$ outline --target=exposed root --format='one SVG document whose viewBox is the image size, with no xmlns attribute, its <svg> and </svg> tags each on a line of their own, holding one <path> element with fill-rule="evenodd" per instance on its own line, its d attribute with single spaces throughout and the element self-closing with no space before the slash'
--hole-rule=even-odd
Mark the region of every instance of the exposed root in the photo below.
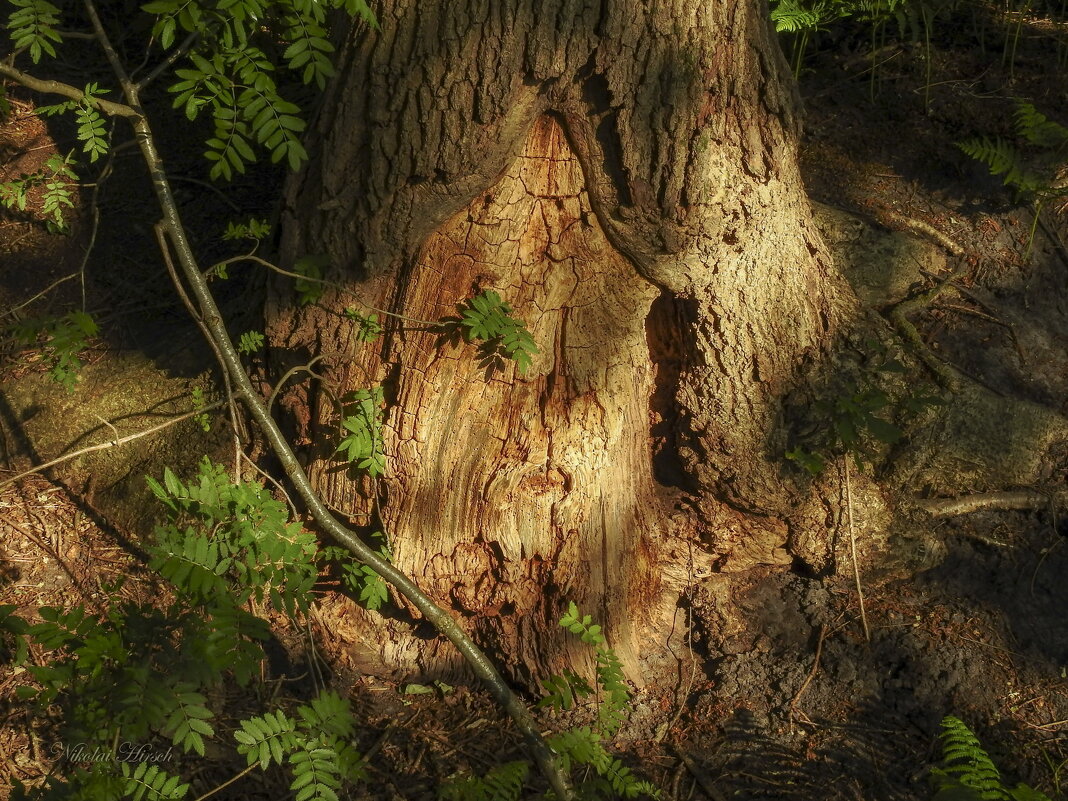
<svg viewBox="0 0 1068 801">
<path fill-rule="evenodd" d="M 983 510 L 1012 510 L 1035 511 L 1051 508 L 1055 510 L 1068 507 L 1068 491 L 1044 492 L 1028 490 L 979 493 L 951 498 L 925 499 L 913 501 L 916 507 L 935 517 L 949 517 L 967 514 Z"/>
</svg>

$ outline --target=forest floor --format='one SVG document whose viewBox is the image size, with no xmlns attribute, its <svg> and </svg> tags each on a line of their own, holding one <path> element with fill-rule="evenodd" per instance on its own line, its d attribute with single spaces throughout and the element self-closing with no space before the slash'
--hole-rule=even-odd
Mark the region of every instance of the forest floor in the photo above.
<svg viewBox="0 0 1068 801">
<path fill-rule="evenodd" d="M 1064 798 L 1068 749 L 1068 526 L 1044 509 L 983 512 L 944 519 L 932 533 L 947 551 L 939 565 L 917 575 L 864 582 L 866 637 L 852 574 L 816 578 L 797 572 L 755 572 L 734 588 L 746 625 L 727 638 L 715 630 L 714 598 L 699 586 L 686 601 L 691 635 L 676 681 L 638 694 L 622 754 L 637 772 L 661 787 L 665 798 L 908 801 L 931 798 L 926 770 L 939 759 L 939 721 L 950 713 L 969 723 L 1008 778 Z M 1035 21 L 1007 63 L 1000 45 L 987 53 L 964 27 L 933 42 L 871 48 L 860 36 L 824 40 L 810 53 L 800 83 L 808 112 L 801 164 L 813 199 L 891 229 L 916 220 L 960 244 L 966 269 L 955 277 L 956 286 L 914 320 L 931 349 L 993 392 L 1068 414 L 1068 259 L 1065 217 L 1049 204 L 1031 242 L 1032 211 L 954 145 L 976 134 L 1012 138 L 1013 97 L 1025 97 L 1061 124 L 1068 124 L 1068 82 L 1050 65 L 1062 63 L 1064 39 L 1049 38 Z M 191 378 L 210 363 L 172 301 L 137 280 L 154 247 L 146 219 L 135 213 L 148 199 L 126 184 L 101 200 L 102 222 L 97 230 L 86 200 L 75 210 L 72 236 L 56 237 L 18 213 L 0 216 L 0 312 L 29 301 L 55 281 L 78 271 L 86 243 L 95 238 L 94 265 L 101 265 L 87 288 L 89 303 L 108 309 L 107 328 L 83 354 L 88 363 L 133 349 L 172 359 L 172 372 Z M 518 738 L 483 694 L 464 688 L 398 686 L 349 672 L 343 629 L 312 617 L 321 662 L 349 689 L 364 729 L 358 743 L 371 777 L 354 798 L 431 799 L 441 779 L 461 767 L 481 770 L 522 753 Z M 39 605 L 98 604 L 104 588 L 125 577 L 124 596 L 144 600 L 159 591 L 121 526 L 100 516 L 77 487 L 42 475 L 3 485 L 12 472 L 0 471 L 0 600 L 31 616 Z M 13 695 L 22 669 L 0 666 L 0 799 L 11 780 L 33 783 L 62 756 Z M 58 150 L 45 127 L 16 96 L 11 119 L 0 130 L 0 180 L 31 171 Z M 186 198 L 202 240 L 209 241 L 221 210 L 207 201 L 215 194 L 190 179 Z M 216 798 L 280 798 L 279 775 L 253 773 Z M 4 338 L 4 379 L 43 368 L 41 360 Z M 222 758 L 197 764 L 197 788 L 220 783 L 244 767 Z M 59 310 L 79 301 L 80 282 L 68 279 L 38 303 Z M 238 187 L 252 198 L 270 195 L 252 179 Z M 226 700 L 236 720 L 248 699 L 238 694 Z M 21 454 L 19 442 L 3 441 L 5 460 Z M 148 243 L 141 251 L 129 247 L 131 232 Z"/>
</svg>

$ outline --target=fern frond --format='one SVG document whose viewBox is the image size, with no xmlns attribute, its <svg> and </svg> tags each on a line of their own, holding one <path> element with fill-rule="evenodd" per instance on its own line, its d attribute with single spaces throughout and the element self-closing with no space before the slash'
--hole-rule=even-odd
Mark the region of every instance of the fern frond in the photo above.
<svg viewBox="0 0 1068 801">
<path fill-rule="evenodd" d="M 811 7 L 804 7 L 796 0 L 779 0 L 773 7 L 770 15 L 778 33 L 795 33 L 806 30 L 815 31 L 825 20 L 825 4 L 819 3 Z"/>
<path fill-rule="evenodd" d="M 981 137 L 957 143 L 958 148 L 972 158 L 986 165 L 992 175 L 1002 176 L 1004 185 L 1015 187 L 1021 194 L 1034 194 L 1040 192 L 1047 186 L 1047 182 L 1026 168 L 1020 155 L 1015 147 L 1000 138 Z"/>
<path fill-rule="evenodd" d="M 520 796 L 531 766 L 525 761 L 513 761 L 494 766 L 482 777 L 470 775 L 450 777 L 439 789 L 438 796 L 443 801 L 516 801 Z"/>
<path fill-rule="evenodd" d="M 1068 128 L 1050 120 L 1042 114 L 1031 104 L 1023 101 L 1019 101 L 1014 116 L 1018 134 L 1031 143 L 1046 148 L 1060 148 L 1068 145 Z"/>
</svg>

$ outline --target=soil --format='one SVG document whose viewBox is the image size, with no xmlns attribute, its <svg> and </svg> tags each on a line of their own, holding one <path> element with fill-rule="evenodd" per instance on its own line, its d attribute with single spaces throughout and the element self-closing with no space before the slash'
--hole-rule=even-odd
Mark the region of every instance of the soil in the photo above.
<svg viewBox="0 0 1068 801">
<path fill-rule="evenodd" d="M 1052 507 L 1018 511 L 985 510 L 928 522 L 942 559 L 918 575 L 853 578 L 851 564 L 823 577 L 804 569 L 706 578 L 679 606 L 679 625 L 690 630 L 674 679 L 638 692 L 620 747 L 624 760 L 672 799 L 809 799 L 891 801 L 931 798 L 926 771 L 939 758 L 939 721 L 950 713 L 969 723 L 1013 785 L 1020 780 L 1058 799 L 1068 758 L 1068 568 L 1067 527 Z M 1057 69 L 1068 46 L 1065 24 L 1038 16 L 1022 20 L 1014 57 L 1003 23 L 966 8 L 937 21 L 929 45 L 921 34 L 871 50 L 871 27 L 836 26 L 809 46 L 800 83 L 808 111 L 802 156 L 807 185 L 814 200 L 854 216 L 875 231 L 899 230 L 938 244 L 946 257 L 933 276 L 917 271 L 900 289 L 928 288 L 958 267 L 953 288 L 912 320 L 930 349 L 993 394 L 1068 415 L 1068 218 L 1049 203 L 1031 241 L 1032 211 L 954 145 L 971 135 L 1012 136 L 1013 97 L 1026 97 L 1050 117 L 1068 126 L 1068 83 Z M 357 740 L 371 778 L 353 797 L 418 799 L 434 797 L 441 779 L 460 768 L 482 769 L 522 754 L 518 738 L 482 693 L 464 687 L 410 688 L 362 676 L 346 642 L 343 616 L 328 609 L 312 619 L 315 647 L 339 688 L 349 691 L 364 727 Z M 124 598 L 149 599 L 161 591 L 129 533 L 61 476 L 34 476 L 0 487 L 0 600 L 33 619 L 38 606 L 81 601 L 93 609 L 106 587 L 125 575 Z M 140 351 L 170 376 L 195 376 L 211 364 L 163 286 L 143 183 L 114 180 L 100 196 L 101 222 L 90 262 L 89 304 L 118 311 L 86 355 L 90 361 Z M 82 197 L 69 238 L 50 234 L 28 214 L 0 216 L 0 310 L 28 301 L 58 278 L 77 271 L 94 230 L 90 199 Z M 13 697 L 24 672 L 0 667 L 0 798 L 11 780 L 32 784 L 57 764 L 44 728 Z M 13 92 L 13 114 L 0 131 L 0 145 L 8 160 L 0 177 L 31 171 L 60 147 L 32 115 L 28 100 Z M 222 214 L 189 153 L 187 202 L 202 242 L 208 243 Z M 254 773 L 216 798 L 275 798 L 286 793 L 284 776 Z M 178 764 L 196 772 L 194 787 L 203 792 L 244 767 L 221 757 Z M 296 676 L 311 668 L 303 635 L 278 624 L 279 657 Z M 44 368 L 39 351 L 5 340 L 5 382 Z M 80 300 L 77 280 L 34 302 L 56 311 Z M 277 175 L 252 179 L 241 202 L 273 194 Z M 727 594 L 741 611 L 741 623 L 724 630 L 720 605 Z M 4 446 L 9 472 L 26 466 L 26 455 L 16 444 Z M 235 720 L 255 702 L 239 694 L 225 699 Z M 248 310 L 253 280 L 233 290 L 239 306 Z M 306 678 L 278 683 L 298 696 L 307 690 Z M 1063 475 L 1053 475 L 1045 488 L 1063 489 Z M 130 250 L 130 230 L 148 245 Z M 948 253 L 947 236 L 963 255 Z"/>
</svg>

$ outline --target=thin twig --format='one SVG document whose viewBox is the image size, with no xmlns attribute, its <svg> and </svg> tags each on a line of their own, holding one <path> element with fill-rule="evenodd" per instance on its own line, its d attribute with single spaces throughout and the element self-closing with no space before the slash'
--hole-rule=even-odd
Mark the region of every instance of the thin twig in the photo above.
<svg viewBox="0 0 1068 801">
<path fill-rule="evenodd" d="M 91 446 L 69 453 L 43 464 L 22 472 L 10 478 L 0 482 L 0 488 L 7 486 L 27 476 L 38 473 L 86 454 L 111 448 L 152 434 L 176 424 L 193 416 L 222 406 L 224 402 L 220 401 L 178 416 L 153 427 L 103 443 Z"/>
<path fill-rule="evenodd" d="M 790 703 L 791 710 L 795 708 L 817 673 L 819 668 L 823 644 L 827 633 L 827 628 L 826 624 L 821 624 L 819 630 L 813 663 L 812 667 L 801 686 L 793 697 Z"/>
<path fill-rule="evenodd" d="M 282 268 L 267 260 L 250 253 L 240 256 L 232 257 L 217 263 L 212 267 L 225 266 L 243 261 L 250 261 L 261 265 L 281 275 L 325 286 L 352 297 L 362 306 L 366 309 L 407 322 L 430 326 L 437 328 L 441 325 L 441 321 L 430 321 L 409 317 L 375 307 L 365 302 L 358 294 L 335 282 L 328 280 L 305 275 Z"/>
<path fill-rule="evenodd" d="M 0 317 L 14 316 L 21 309 L 31 304 L 42 297 L 61 284 L 74 278 L 78 277 L 79 273 L 75 272 L 70 274 L 55 281 L 47 287 L 29 299 L 15 306 L 0 312 Z"/>
<path fill-rule="evenodd" d="M 842 460 L 844 472 L 847 512 L 847 521 L 856 590 L 858 597 L 860 614 L 865 640 L 870 642 L 871 637 L 866 615 L 864 597 L 856 548 L 856 543 L 854 527 L 849 465 L 848 456 L 843 456 Z"/>
<path fill-rule="evenodd" d="M 99 420 L 106 426 L 111 429 L 115 436 L 112 442 L 113 443 L 119 439 L 121 435 L 112 423 L 101 416 L 99 414 L 93 413 L 93 416 Z"/>
<path fill-rule="evenodd" d="M 248 435 L 240 421 L 233 398 L 233 393 L 225 361 L 221 352 L 185 290 L 173 262 L 162 225 L 157 223 L 154 227 L 158 245 L 166 267 L 181 301 L 201 331 L 219 363 L 226 397 L 230 399 L 228 403 L 229 418 L 233 435 L 238 438 L 248 439 Z M 235 472 L 239 471 L 239 466 L 235 464 Z M 239 473 L 235 477 L 240 478 Z"/>
<path fill-rule="evenodd" d="M 272 391 L 267 402 L 267 410 L 272 409 L 279 393 L 288 380 L 299 372 L 306 372 L 313 377 L 323 380 L 321 376 L 311 370 L 311 368 L 316 362 L 325 358 L 328 354 L 319 354 L 306 363 L 294 367 L 287 371 L 278 381 Z"/>
<path fill-rule="evenodd" d="M 217 786 L 198 797 L 195 801 L 203 801 L 238 780 L 249 774 L 260 765 L 256 762 L 246 768 L 225 782 Z"/>
<path fill-rule="evenodd" d="M 175 48 L 171 51 L 165 59 L 158 64 L 143 78 L 136 85 L 137 91 L 142 91 L 180 58 L 185 55 L 192 46 L 200 37 L 200 32 L 194 31 L 187 35 L 185 39 Z"/>
</svg>

